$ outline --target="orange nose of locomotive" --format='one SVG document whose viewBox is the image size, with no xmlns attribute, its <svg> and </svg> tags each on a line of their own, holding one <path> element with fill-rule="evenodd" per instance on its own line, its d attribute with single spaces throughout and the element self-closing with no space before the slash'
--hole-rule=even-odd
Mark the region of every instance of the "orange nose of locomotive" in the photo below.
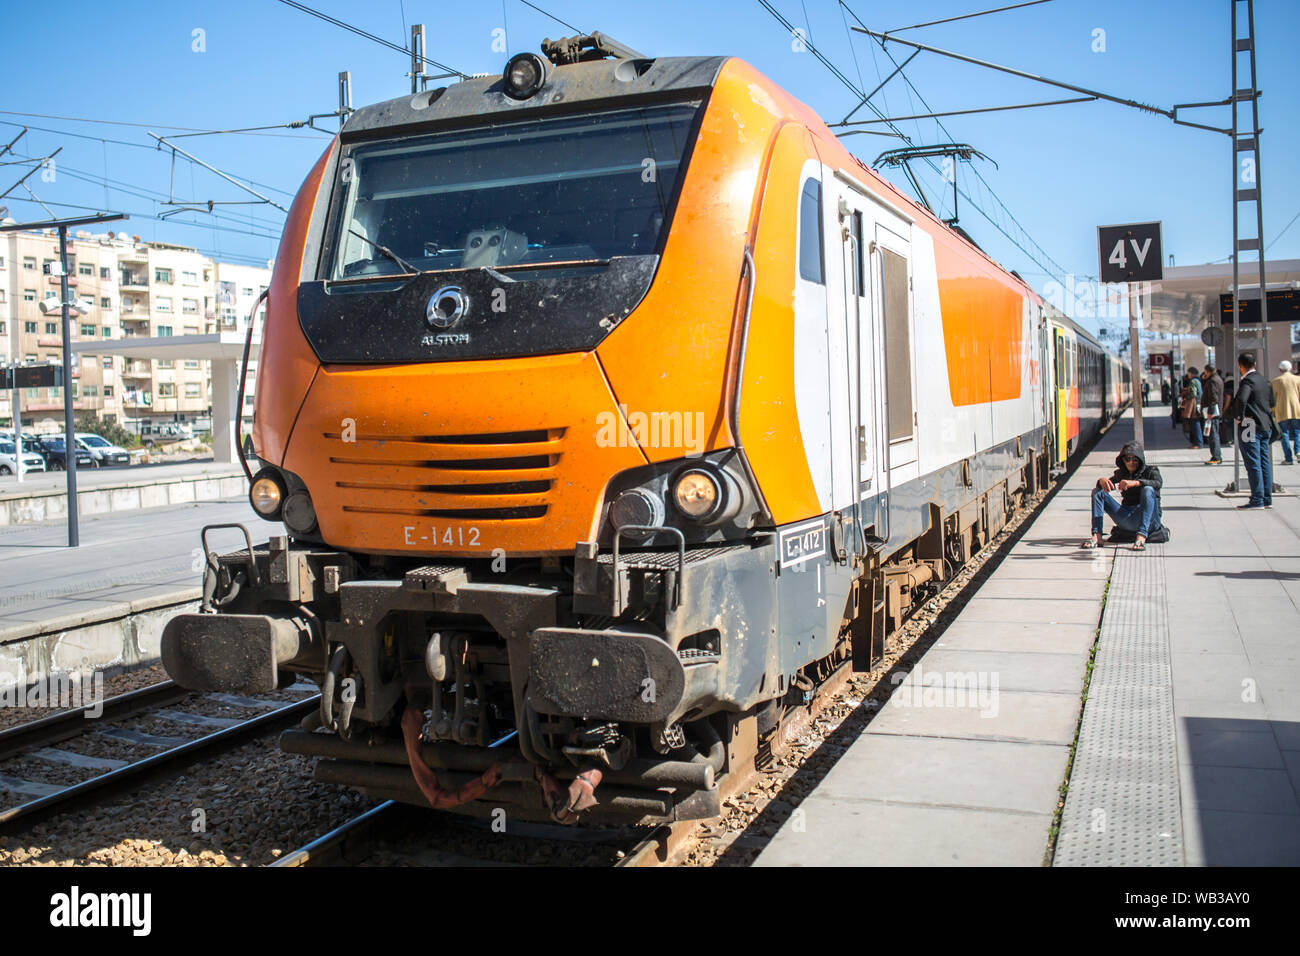
<svg viewBox="0 0 1300 956">
<path fill-rule="evenodd" d="M 604 423 L 620 413 L 593 352 L 492 361 L 381 368 L 331 367 L 318 373 L 294 428 L 284 467 L 304 480 L 310 492 L 322 537 L 333 545 L 374 553 L 432 552 L 465 557 L 487 557 L 498 549 L 519 556 L 571 552 L 575 541 L 591 540 L 606 477 L 646 462 L 634 443 L 595 441 Z"/>
</svg>

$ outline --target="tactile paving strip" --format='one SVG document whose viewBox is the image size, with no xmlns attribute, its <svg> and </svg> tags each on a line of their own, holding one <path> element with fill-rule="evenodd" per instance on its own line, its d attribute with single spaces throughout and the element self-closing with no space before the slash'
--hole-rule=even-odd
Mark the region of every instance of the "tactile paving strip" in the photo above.
<svg viewBox="0 0 1300 956">
<path fill-rule="evenodd" d="M 1164 568 L 1158 552 L 1135 553 L 1117 550 L 1089 692 L 1085 706 L 1053 866 L 1181 866 L 1184 862 Z"/>
</svg>

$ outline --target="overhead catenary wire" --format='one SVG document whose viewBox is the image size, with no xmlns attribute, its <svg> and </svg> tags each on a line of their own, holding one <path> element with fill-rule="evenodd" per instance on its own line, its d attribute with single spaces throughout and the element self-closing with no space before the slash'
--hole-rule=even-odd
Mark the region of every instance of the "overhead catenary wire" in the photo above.
<svg viewBox="0 0 1300 956">
<path fill-rule="evenodd" d="M 16 136 L 11 141 L 0 148 L 0 157 L 11 151 L 13 147 L 28 131 L 27 127 L 24 126 Z"/>
<path fill-rule="evenodd" d="M 1295 223 L 1300 217 L 1300 211 L 1298 211 L 1287 224 L 1265 247 L 1265 251 L 1273 246 Z"/>
<path fill-rule="evenodd" d="M 167 194 L 149 187 L 112 178 L 86 170 L 62 164 L 58 167 L 60 175 L 67 175 L 75 179 L 96 185 L 108 184 L 111 188 L 163 206 Z M 283 224 L 275 221 L 257 219 L 256 224 L 278 230 Z M 26 161 L 41 162 L 44 157 L 33 157 Z M 223 218 L 220 214 L 214 213 L 215 218 Z"/>
<path fill-rule="evenodd" d="M 112 144 L 147 150 L 151 152 L 157 152 L 156 144 L 149 144 L 81 134 L 69 131 L 37 126 L 30 126 L 31 129 L 49 133 L 57 136 L 91 140 L 103 144 Z M 288 190 L 255 180 L 250 177 L 242 176 L 245 181 L 257 186 L 291 197 L 296 194 L 292 191 Z M 0 125 L 27 125 L 0 120 Z"/>
<path fill-rule="evenodd" d="M 288 209 L 232 176 L 186 152 L 173 144 L 166 141 L 166 139 L 150 131 L 149 135 L 158 141 L 159 148 L 165 145 L 171 148 L 174 153 L 179 153 L 257 198 L 287 214 Z"/>
<path fill-rule="evenodd" d="M 293 123 L 287 123 L 228 130 L 222 130 L 180 126 L 169 124 L 111 120 L 9 110 L 0 110 L 0 115 L 7 115 L 48 119 L 70 122 L 143 128 L 164 129 L 196 134 L 233 133 L 248 133 L 252 135 L 277 135 L 286 138 L 301 138 L 292 134 L 257 133 L 257 131 L 285 128 L 290 129 L 299 127 Z"/>
<path fill-rule="evenodd" d="M 361 29 L 351 24 L 317 10 L 295 0 L 278 0 L 285 5 L 370 40 L 409 57 L 412 51 L 407 47 L 396 44 Z M 423 54 L 423 60 L 454 76 L 467 78 L 467 74 Z"/>
<path fill-rule="evenodd" d="M 220 252 L 206 246 L 193 246 L 196 252 L 222 259 L 243 259 L 247 264 L 264 265 L 270 256 L 259 256 L 243 254 L 243 252 Z M 80 206 L 76 203 L 44 203 L 50 206 L 65 209 L 90 209 L 98 215 L 104 211 L 93 206 Z M 208 229 L 213 227 L 204 222 L 188 222 L 179 219 L 178 225 L 193 226 L 197 229 Z M 256 235 L 252 238 L 268 239 L 275 242 L 279 235 Z M 221 232 L 228 233 L 240 232 L 238 230 L 225 228 L 225 226 L 216 226 Z M 127 209 L 119 209 L 130 216 L 143 215 L 145 213 L 135 213 Z M 16 199 L 20 203 L 31 203 L 32 199 Z M 249 233 L 239 233 L 245 235 Z"/>
<path fill-rule="evenodd" d="M 885 119 L 846 121 L 834 125 L 831 127 L 870 125 L 895 121 L 906 121 L 949 116 L 966 115 L 1018 110 L 1096 101 L 1095 97 L 1088 96 L 1057 100 L 957 110 L 934 112 L 904 116 L 892 116 Z"/>
<path fill-rule="evenodd" d="M 59 165 L 59 175 L 94 185 L 108 185 L 114 190 L 162 206 L 166 194 L 146 187 L 102 176 L 92 172 L 65 165 Z M 242 225 L 250 223 L 248 219 L 241 218 L 237 219 L 214 212 L 210 214 L 210 218 L 223 222 L 234 222 Z M 254 219 L 252 224 L 265 229 L 280 230 L 282 223 L 259 219 Z M 156 214 L 130 210 L 123 210 L 134 216 L 142 218 L 155 218 Z M 82 204 L 61 204 L 56 203 L 52 205 L 68 205 L 75 208 L 93 208 Z M 169 220 L 186 224 L 194 224 L 183 220 Z M 38 164 L 41 158 L 33 158 Z M 227 231 L 246 232 L 232 229 Z"/>
<path fill-rule="evenodd" d="M 820 51 L 812 42 L 811 37 L 796 27 L 787 19 L 767 0 L 758 0 L 759 4 L 767 10 L 792 36 L 800 38 L 801 42 L 810 53 L 848 89 L 859 97 L 865 99 L 865 94 L 826 57 Z M 871 103 L 866 104 L 880 115 L 878 110 Z M 900 131 L 899 137 L 907 139 Z"/>
<path fill-rule="evenodd" d="M 273 241 L 279 241 L 279 234 L 270 234 L 238 229 L 222 225 L 216 225 L 206 222 L 194 222 L 182 219 L 164 220 L 169 225 L 179 225 L 205 229 L 216 229 L 220 231 Z M 96 207 L 84 204 L 57 202 L 39 203 L 54 207 L 93 211 L 98 213 L 103 211 Z M 151 213 L 123 208 L 120 211 L 145 221 L 157 221 Z M 12 196 L 9 201 L 33 203 L 38 201 Z"/>
<path fill-rule="evenodd" d="M 974 208 L 1009 241 L 1031 260 L 1059 279 L 1065 275 L 1066 269 L 1053 259 L 1014 216 L 975 167 L 971 166 L 971 170 L 993 200 L 1012 222 L 1024 238 L 1024 243 L 1015 237 L 954 180 L 953 189 Z M 861 98 L 857 108 L 865 105 L 892 129 L 896 135 L 910 145 L 913 140 L 902 132 L 883 112 L 807 39 L 804 39 L 805 47 L 843 84 Z M 882 43 L 881 48 L 912 91 L 929 111 L 933 111 L 902 68 Z M 759 0 L 760 4 L 793 35 L 799 35 L 787 19 L 766 0 Z M 838 3 L 869 33 L 858 16 L 843 0 Z M 926 159 L 926 164 L 937 174 L 944 176 L 932 159 Z M 936 118 L 935 123 L 952 139 L 941 122 Z M 1031 245 L 1038 251 L 1038 255 L 1026 247 L 1025 242 Z"/>
<path fill-rule="evenodd" d="M 1016 247 L 1029 258 L 1063 284 L 1067 270 L 1048 253 L 1009 210 L 977 168 L 972 165 L 970 169 L 989 196 L 1006 215 L 1023 237 L 1025 242 L 1033 246 L 1039 254 L 1032 252 L 997 221 L 958 184 L 954 183 L 957 192 Z M 928 110 L 933 111 L 932 107 L 912 82 L 905 70 L 900 67 L 898 72 L 908 87 Z M 857 14 L 842 0 L 838 0 L 864 31 L 869 32 Z M 883 52 L 895 66 L 899 65 L 884 43 L 876 40 Z M 954 138 L 940 119 L 935 118 L 936 125 L 950 141 Z M 932 169 L 938 173 L 938 169 L 932 162 L 928 162 Z"/>
<path fill-rule="evenodd" d="M 890 35 L 909 30 L 958 21 L 1027 7 L 1049 2 L 1053 0 L 1025 0 L 1025 2 L 960 15 L 906 26 L 886 31 L 886 35 Z"/>
<path fill-rule="evenodd" d="M 519 0 L 522 4 L 529 7 L 556 22 L 575 32 L 575 34 L 580 34 L 584 32 L 579 28 L 559 18 L 527 0 Z"/>
</svg>

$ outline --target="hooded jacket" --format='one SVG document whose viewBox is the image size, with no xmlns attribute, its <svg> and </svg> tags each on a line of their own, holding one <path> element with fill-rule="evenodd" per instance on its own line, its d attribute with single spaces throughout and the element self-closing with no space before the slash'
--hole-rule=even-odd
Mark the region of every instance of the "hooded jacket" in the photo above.
<svg viewBox="0 0 1300 956">
<path fill-rule="evenodd" d="M 1117 485 L 1120 480 L 1138 480 L 1141 485 L 1124 490 L 1122 494 L 1122 504 L 1126 506 L 1138 505 L 1141 501 L 1141 490 L 1143 486 L 1152 487 L 1159 501 L 1162 479 L 1158 467 L 1146 464 L 1144 450 L 1137 441 L 1129 441 L 1124 444 L 1116 458 L 1116 469 L 1111 480 Z M 1135 472 L 1130 472 L 1123 462 L 1124 455 L 1135 455 L 1139 460 L 1139 465 Z"/>
</svg>

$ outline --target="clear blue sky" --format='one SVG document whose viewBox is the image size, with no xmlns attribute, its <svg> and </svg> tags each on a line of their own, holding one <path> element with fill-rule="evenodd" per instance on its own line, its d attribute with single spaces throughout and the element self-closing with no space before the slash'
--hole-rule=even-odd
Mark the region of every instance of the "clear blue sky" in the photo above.
<svg viewBox="0 0 1300 956">
<path fill-rule="evenodd" d="M 154 150 L 145 128 L 164 134 L 179 126 L 212 129 L 282 124 L 336 108 L 336 73 L 351 70 L 354 106 L 402 95 L 409 87 L 403 55 L 272 0 L 228 0 L 224 3 L 72 2 L 57 5 L 6 3 L 0 33 L 0 110 L 153 125 L 109 125 L 1 113 L 0 146 L 27 124 L 32 129 L 15 149 L 20 157 L 40 156 L 62 145 L 55 181 L 28 180 L 34 191 L 59 214 L 73 214 L 75 205 L 130 211 L 129 231 L 144 238 L 183 243 L 234 261 L 260 262 L 273 255 L 283 216 L 268 206 L 217 206 L 218 217 L 186 212 L 160 222 L 161 200 L 250 199 L 205 170 L 178 160 Z M 1096 225 L 1161 219 L 1166 249 L 1180 266 L 1226 259 L 1231 249 L 1231 156 L 1228 137 L 1176 126 L 1165 118 L 1101 102 L 944 119 L 953 139 L 972 144 L 998 163 L 978 168 L 1008 211 L 1065 271 L 1081 277 L 1097 273 Z M 1229 95 L 1229 0 L 1055 0 L 1033 7 L 902 33 L 904 37 L 1156 105 L 1221 99 Z M 537 5 L 586 31 L 598 29 L 649 55 L 734 54 L 750 62 L 830 119 L 842 118 L 857 98 L 807 52 L 795 52 L 787 32 L 753 0 L 624 2 L 546 0 Z M 307 4 L 402 46 L 414 21 L 428 24 L 428 54 L 466 73 L 499 71 L 509 55 L 571 31 L 517 0 L 471 4 L 414 0 L 379 0 L 363 4 L 316 0 Z M 1294 0 L 1258 0 L 1256 8 L 1260 76 L 1265 237 L 1270 244 L 1299 211 L 1300 73 L 1294 53 L 1300 7 Z M 247 180 L 284 205 L 328 140 L 322 133 L 281 129 L 258 134 L 199 136 L 176 141 L 206 161 Z M 1070 97 L 1074 94 L 922 53 L 906 72 L 935 111 Z M 772 0 L 857 85 L 873 88 L 893 67 L 871 38 L 847 34 L 848 13 L 834 0 Z M 922 0 L 901 4 L 854 0 L 847 5 L 872 29 L 884 30 L 1001 5 L 1010 0 Z M 1041 289 L 1050 276 L 964 200 L 961 224 L 995 257 Z M 889 116 L 928 112 L 898 77 L 874 100 Z M 962 166 L 958 181 L 1008 231 L 1019 234 L 988 191 Z M 1300 258 L 1300 221 L 1267 249 L 1269 258 Z M 39 219 L 44 213 L 21 190 L 2 201 L 17 219 Z M 897 140 L 856 135 L 845 142 L 867 161 Z M 900 124 L 918 144 L 944 139 L 932 120 Z M 27 167 L 0 165 L 0 193 Z M 1215 125 L 1227 125 L 1226 108 L 1195 117 Z M 508 53 L 493 51 L 493 30 L 505 28 Z M 1097 29 L 1105 31 L 1105 52 L 1093 52 Z M 205 52 L 195 52 L 195 29 L 202 29 Z M 933 175 L 924 184 L 933 195 L 942 183 Z M 890 45 L 900 63 L 909 51 Z"/>
</svg>

